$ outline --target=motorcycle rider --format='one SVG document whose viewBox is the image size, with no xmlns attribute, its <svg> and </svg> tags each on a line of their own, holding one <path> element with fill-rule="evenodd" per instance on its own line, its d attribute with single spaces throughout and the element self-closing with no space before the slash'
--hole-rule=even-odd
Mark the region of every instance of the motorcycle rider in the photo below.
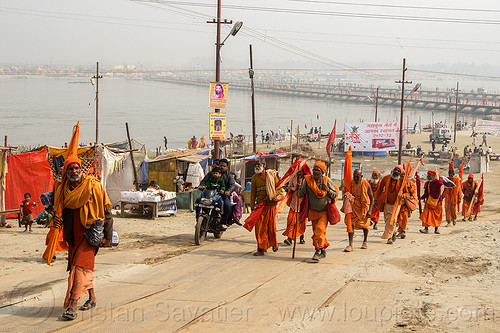
<svg viewBox="0 0 500 333">
<path fill-rule="evenodd" d="M 232 224 L 232 220 L 231 222 L 230 219 L 232 211 L 231 207 L 230 194 L 234 191 L 235 187 L 235 181 L 232 175 L 227 171 L 229 163 L 227 159 L 224 158 L 219 160 L 218 166 L 221 172 L 221 178 L 223 179 L 225 187 L 224 193 L 222 194 L 223 206 L 223 212 L 221 220 L 221 224 L 228 226 Z M 200 183 L 200 187 L 205 188 L 206 183 L 212 176 L 212 171 L 206 175 Z"/>
<path fill-rule="evenodd" d="M 224 181 L 221 177 L 221 172 L 220 168 L 216 167 L 210 172 L 211 177 L 205 182 L 204 186 L 199 185 L 199 189 L 202 190 L 206 188 L 208 190 L 215 190 L 219 194 L 224 193 L 225 187 Z M 222 216 L 223 215 L 224 207 L 222 204 L 222 200 L 220 196 L 216 195 L 214 198 L 216 210 L 219 210 L 219 214 Z M 197 204 L 196 207 L 196 217 L 198 218 L 200 210 Z M 196 201 L 196 204 L 200 203 L 201 199 L 201 195 Z"/>
</svg>

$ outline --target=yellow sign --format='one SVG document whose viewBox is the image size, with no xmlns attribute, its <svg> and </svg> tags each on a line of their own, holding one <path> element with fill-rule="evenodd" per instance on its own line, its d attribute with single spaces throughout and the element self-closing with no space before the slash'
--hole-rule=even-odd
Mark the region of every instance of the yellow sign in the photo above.
<svg viewBox="0 0 500 333">
<path fill-rule="evenodd" d="M 211 108 L 226 108 L 227 100 L 228 87 L 228 83 L 212 82 L 210 84 L 210 93 L 209 97 L 210 101 L 209 106 Z"/>
<path fill-rule="evenodd" d="M 226 113 L 216 112 L 212 112 L 209 114 L 210 134 L 210 139 L 213 140 L 226 140 Z"/>
</svg>

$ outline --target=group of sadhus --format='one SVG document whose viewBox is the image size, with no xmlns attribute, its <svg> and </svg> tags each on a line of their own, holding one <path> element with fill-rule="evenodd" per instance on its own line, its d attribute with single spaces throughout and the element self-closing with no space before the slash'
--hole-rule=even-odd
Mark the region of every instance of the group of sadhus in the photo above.
<svg viewBox="0 0 500 333">
<path fill-rule="evenodd" d="M 463 198 L 462 221 L 475 219 L 484 201 L 482 191 L 477 192 L 479 187 L 471 174 L 463 183 L 455 174 L 451 162 L 447 178 L 440 177 L 437 171 L 431 170 L 427 171 L 427 180 L 424 185 L 424 192 L 420 199 L 415 183 L 410 179 L 411 163 L 406 167 L 399 164 L 391 170 L 390 174 L 384 176 L 377 170 L 373 171 L 370 180 L 364 179 L 361 169 L 355 169 L 352 173 L 352 181 L 350 185 L 341 187 L 344 199 L 342 209 L 347 230 L 349 243 L 343 252 L 353 252 L 354 230 L 363 230 L 363 241 L 360 249 L 368 249 L 367 240 L 370 225 L 377 231 L 380 213 L 384 213 L 385 226 L 381 238 L 387 240 L 387 244 L 393 244 L 397 238 L 405 239 L 409 216 L 420 206 L 421 199 L 425 203 L 420 215 L 422 226 L 421 233 L 429 234 L 429 227 L 434 228 L 434 233 L 438 235 L 443 218 L 443 200 L 447 226 L 455 225 L 460 204 Z M 262 256 L 271 247 L 275 253 L 279 249 L 276 234 L 276 217 L 278 204 L 284 197 L 289 208 L 284 244 L 290 246 L 298 236 L 300 244 L 305 244 L 304 236 L 307 220 L 311 222 L 313 234 L 312 238 L 315 251 L 311 261 L 317 262 L 326 256 L 326 250 L 329 245 L 326 234 L 328 224 L 334 224 L 339 221 L 331 221 L 331 211 L 336 211 L 335 203 L 340 194 L 339 188 L 334 185 L 332 180 L 324 175 L 327 169 L 325 164 L 320 161 L 315 163 L 311 172 L 307 164 L 303 163 L 299 169 L 288 181 L 288 191 L 274 188 L 279 180 L 276 171 L 272 170 L 271 178 L 264 159 L 258 159 L 255 164 L 255 173 L 251 180 L 251 205 L 252 211 L 260 202 L 264 205 L 255 225 L 255 232 L 257 243 L 257 250 L 253 255 Z"/>
</svg>

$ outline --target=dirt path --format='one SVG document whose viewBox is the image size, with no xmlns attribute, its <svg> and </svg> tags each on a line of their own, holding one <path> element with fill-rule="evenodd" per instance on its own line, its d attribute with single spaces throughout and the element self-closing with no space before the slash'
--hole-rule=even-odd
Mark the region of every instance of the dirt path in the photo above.
<svg viewBox="0 0 500 333">
<path fill-rule="evenodd" d="M 121 244 L 115 249 L 101 249 L 96 259 L 95 283 L 99 306 L 88 312 L 79 312 L 77 320 L 70 322 L 60 320 L 67 279 L 65 254 L 61 254 L 50 268 L 40 259 L 47 230 L 37 227 L 32 234 L 23 234 L 19 228 L 0 229 L 2 252 L 0 259 L 0 326 L 4 332 L 25 332 L 30 330 L 53 332 L 82 330 L 99 331 L 226 332 L 341 332 L 367 331 L 382 332 L 497 332 L 500 320 L 499 246 L 500 236 L 500 194 L 495 184 L 499 182 L 500 165 L 492 164 L 492 172 L 486 174 L 486 202 L 477 222 L 460 222 L 454 227 L 441 227 L 441 235 L 418 233 L 420 223 L 416 213 L 410 218 L 407 238 L 389 246 L 380 239 L 381 231 L 370 231 L 367 250 L 361 250 L 361 233 L 355 235 L 355 251 L 349 254 L 341 251 L 348 244 L 344 223 L 328 227 L 328 238 L 332 244 L 325 259 L 312 264 L 311 227 L 306 232 L 306 244 L 297 246 L 296 259 L 291 259 L 291 248 L 281 244 L 280 251 L 254 258 L 255 244 L 254 235 L 239 227 L 231 227 L 220 240 L 210 239 L 201 246 L 195 246 L 193 240 L 193 215 L 187 212 L 153 221 L 142 219 L 115 219 L 121 238 Z M 286 222 L 284 214 L 278 217 L 279 241 Z"/>
</svg>

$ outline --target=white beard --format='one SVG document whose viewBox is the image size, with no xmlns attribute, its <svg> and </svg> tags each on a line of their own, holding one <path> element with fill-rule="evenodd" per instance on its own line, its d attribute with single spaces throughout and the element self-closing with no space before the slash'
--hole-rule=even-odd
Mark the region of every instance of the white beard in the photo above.
<svg viewBox="0 0 500 333">
<path fill-rule="evenodd" d="M 81 180 L 82 176 L 81 172 L 80 174 L 67 174 L 67 177 L 70 181 L 75 182 L 79 182 Z"/>
<path fill-rule="evenodd" d="M 391 174 L 391 178 L 395 180 L 399 180 L 401 176 L 400 175 L 396 176 L 395 176 Z"/>
<path fill-rule="evenodd" d="M 264 171 L 264 167 L 255 167 L 254 170 L 255 173 L 258 174 L 262 173 Z"/>
<path fill-rule="evenodd" d="M 377 183 L 381 180 L 379 179 L 372 179 L 374 178 L 371 179 L 372 183 L 377 184 L 379 184 Z"/>
</svg>

